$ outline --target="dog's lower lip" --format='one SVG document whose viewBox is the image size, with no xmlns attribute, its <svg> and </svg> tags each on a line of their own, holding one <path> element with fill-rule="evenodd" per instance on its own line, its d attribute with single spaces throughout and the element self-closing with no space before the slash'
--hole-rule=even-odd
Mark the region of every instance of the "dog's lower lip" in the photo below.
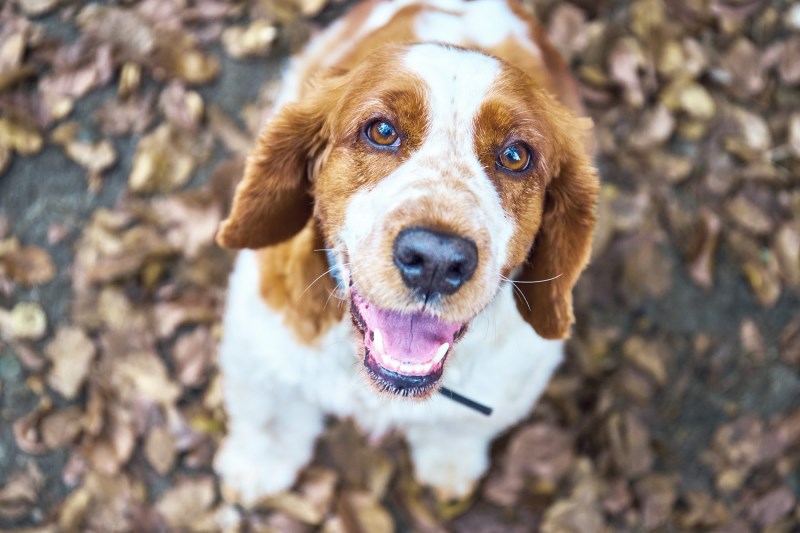
<svg viewBox="0 0 800 533">
<path fill-rule="evenodd" d="M 462 336 L 467 326 L 465 322 L 452 335 L 449 342 L 442 342 L 435 353 L 431 351 L 431 358 L 425 360 L 390 357 L 385 350 L 382 331 L 376 327 L 370 327 L 361 312 L 353 297 L 350 298 L 351 319 L 356 329 L 364 336 L 364 354 L 363 363 L 368 375 L 381 391 L 409 397 L 425 397 L 437 389 L 441 380 L 445 363 L 454 343 Z M 369 304 L 359 296 L 360 305 L 366 305 L 369 309 Z"/>
</svg>

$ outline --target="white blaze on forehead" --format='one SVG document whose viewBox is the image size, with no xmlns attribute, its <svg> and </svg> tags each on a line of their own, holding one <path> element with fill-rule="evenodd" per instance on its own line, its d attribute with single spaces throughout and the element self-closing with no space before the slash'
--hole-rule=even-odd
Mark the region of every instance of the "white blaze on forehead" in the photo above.
<svg viewBox="0 0 800 533">
<path fill-rule="evenodd" d="M 457 168 L 461 185 L 470 190 L 477 203 L 476 209 L 470 215 L 477 227 L 486 229 L 491 237 L 491 256 L 482 258 L 490 275 L 497 275 L 505 263 L 507 249 L 514 227 L 503 209 L 498 193 L 474 151 L 474 121 L 488 92 L 500 74 L 501 66 L 498 60 L 478 52 L 435 44 L 421 44 L 410 47 L 402 61 L 404 67 L 422 81 L 425 90 L 428 117 L 413 117 L 428 126 L 423 144 L 409 159 L 371 189 L 362 189 L 352 197 L 348 205 L 342 239 L 349 252 L 370 254 L 375 250 L 361 250 L 360 246 L 376 231 L 380 231 L 384 217 L 402 205 L 412 205 L 421 198 L 435 194 L 447 202 L 446 181 L 438 181 L 440 177 L 453 174 L 453 169 Z"/>
<path fill-rule="evenodd" d="M 432 134 L 445 130 L 454 130 L 472 148 L 472 138 L 473 120 L 488 91 L 500 73 L 500 65 L 497 60 L 480 53 L 434 44 L 421 44 L 410 48 L 402 62 L 412 72 L 421 78 L 427 86 L 430 113 L 429 122 Z"/>
</svg>

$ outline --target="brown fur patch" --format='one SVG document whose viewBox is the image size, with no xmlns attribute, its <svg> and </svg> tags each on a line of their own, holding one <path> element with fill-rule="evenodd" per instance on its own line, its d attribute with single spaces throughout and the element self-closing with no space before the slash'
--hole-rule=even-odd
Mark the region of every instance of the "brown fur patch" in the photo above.
<svg viewBox="0 0 800 533">
<path fill-rule="evenodd" d="M 508 261 L 504 269 L 505 276 L 525 261 L 525 266 L 517 278 L 519 291 L 518 306 L 523 317 L 545 338 L 564 338 L 573 322 L 571 289 L 588 260 L 595 220 L 594 209 L 600 184 L 585 149 L 585 122 L 557 101 L 534 81 L 512 67 L 506 67 L 476 118 L 475 149 L 486 171 L 493 178 L 504 208 L 515 221 L 516 229 L 509 245 Z M 527 171 L 515 174 L 500 170 L 495 164 L 498 152 L 511 141 L 523 141 L 532 148 L 534 160 Z M 557 276 L 553 281 L 543 281 Z"/>
<path fill-rule="evenodd" d="M 324 250 L 324 242 L 315 221 L 311 221 L 296 235 L 288 241 L 259 251 L 260 291 L 263 299 L 272 307 L 283 311 L 285 324 L 292 330 L 300 341 L 311 346 L 334 324 L 340 321 L 347 308 L 333 292 L 336 288 L 333 279 L 325 273 L 330 269 Z"/>
</svg>

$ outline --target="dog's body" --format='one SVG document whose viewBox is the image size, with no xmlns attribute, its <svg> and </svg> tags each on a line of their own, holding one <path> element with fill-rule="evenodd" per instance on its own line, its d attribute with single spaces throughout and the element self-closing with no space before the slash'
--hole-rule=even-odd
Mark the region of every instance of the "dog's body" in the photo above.
<svg viewBox="0 0 800 533">
<path fill-rule="evenodd" d="M 562 61 L 514 1 L 409 1 L 363 4 L 315 38 L 292 63 L 274 114 L 250 160 L 230 216 L 217 236 L 222 245 L 260 249 L 240 252 L 231 279 L 220 358 L 230 433 L 214 463 L 226 484 L 246 503 L 289 487 L 310 457 L 326 413 L 354 419 L 373 438 L 395 429 L 407 436 L 418 479 L 446 497 L 466 496 L 486 469 L 491 439 L 527 415 L 562 358 L 562 342 L 572 320 L 570 290 L 588 257 L 598 180 L 588 163 L 581 123 L 538 88 L 557 95 L 563 104 L 580 113 L 576 88 Z M 488 418 L 433 392 L 442 385 L 494 408 Z M 455 274 L 443 281 L 435 269 L 422 271 L 402 256 L 406 241 L 431 264 L 448 266 Z M 519 275 L 521 299 L 516 300 L 506 276 Z M 515 158 L 527 155 L 530 159 L 518 171 Z M 519 107 L 532 107 L 531 114 L 515 114 Z M 349 300 L 353 322 L 341 305 Z M 423 243 L 432 238 L 438 243 L 435 251 Z M 530 251 L 534 237 L 539 256 Z"/>
</svg>

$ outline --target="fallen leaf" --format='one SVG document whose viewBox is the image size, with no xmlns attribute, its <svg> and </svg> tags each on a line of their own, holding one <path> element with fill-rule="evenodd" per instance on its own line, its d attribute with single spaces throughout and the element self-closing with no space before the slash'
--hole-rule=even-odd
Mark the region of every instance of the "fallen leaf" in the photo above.
<svg viewBox="0 0 800 533">
<path fill-rule="evenodd" d="M 599 502 L 600 494 L 600 488 L 590 461 L 585 457 L 579 459 L 573 472 L 574 477 L 573 488 L 568 497 L 557 501 L 546 510 L 541 528 L 541 533 L 574 533 L 591 532 L 602 533 L 608 531 L 605 525 Z"/>
<path fill-rule="evenodd" d="M 55 265 L 46 250 L 37 246 L 24 246 L 15 251 L 0 256 L 0 261 L 4 266 L 6 271 L 13 281 L 24 286 L 36 286 L 45 284 L 49 282 L 54 278 L 56 271 Z"/>
<path fill-rule="evenodd" d="M 191 332 L 180 336 L 176 341 L 172 352 L 178 380 L 183 386 L 196 387 L 206 382 L 209 370 L 215 360 L 216 352 L 216 342 L 207 328 L 198 328 Z"/>
<path fill-rule="evenodd" d="M 22 340 L 37 340 L 41 338 L 46 331 L 47 325 L 47 318 L 43 310 L 39 304 L 32 302 L 19 302 L 14 307 L 9 314 L 0 308 L 0 333 L 3 338 Z"/>
<path fill-rule="evenodd" d="M 238 59 L 249 57 L 261 57 L 266 55 L 270 49 L 277 36 L 277 29 L 269 20 L 255 20 L 246 25 L 229 27 L 224 30 L 221 37 L 222 43 L 228 55 Z"/>
<path fill-rule="evenodd" d="M 33 124 L 23 121 L 13 119 L 9 117 L 2 117 L 0 120 L 0 145 L 13 150 L 22 155 L 32 155 L 38 153 L 42 149 L 44 140 L 39 130 Z"/>
<path fill-rule="evenodd" d="M 719 217 L 707 208 L 702 208 L 694 228 L 691 242 L 687 256 L 687 267 L 690 278 L 699 286 L 707 290 L 712 289 L 714 284 L 715 260 L 721 229 L 721 222 Z"/>
<path fill-rule="evenodd" d="M 208 137 L 187 136 L 166 124 L 162 125 L 139 141 L 128 180 L 129 188 L 137 193 L 168 192 L 187 183 L 198 163 L 202 163 L 208 154 Z"/>
<path fill-rule="evenodd" d="M 378 533 L 387 533 L 395 531 L 395 526 L 391 516 L 369 493 L 349 490 L 343 492 L 339 499 L 339 515 L 347 531 Z"/>
<path fill-rule="evenodd" d="M 199 127 L 204 114 L 204 105 L 202 97 L 195 91 L 187 90 L 184 85 L 177 81 L 172 81 L 162 92 L 159 99 L 159 107 L 170 124 L 181 130 L 188 132 L 195 132 Z"/>
<path fill-rule="evenodd" d="M 156 472 L 163 476 L 168 474 L 172 469 L 176 460 L 176 451 L 175 440 L 170 430 L 164 426 L 156 426 L 148 433 L 145 444 L 144 449 L 145 456 Z"/>
<path fill-rule="evenodd" d="M 766 528 L 780 519 L 786 516 L 795 509 L 796 499 L 795 493 L 788 487 L 782 486 L 772 490 L 754 502 L 749 507 L 748 512 L 750 519 L 760 528 Z"/>
<path fill-rule="evenodd" d="M 785 326 L 780 336 L 781 359 L 788 365 L 800 368 L 800 316 L 797 316 Z"/>
<path fill-rule="evenodd" d="M 614 413 L 609 419 L 606 426 L 612 457 L 618 467 L 623 472 L 630 478 L 634 478 L 649 471 L 653 463 L 654 458 L 650 444 L 649 433 L 643 423 L 632 412 L 622 413 Z"/>
<path fill-rule="evenodd" d="M 118 358 L 113 365 L 110 382 L 119 398 L 124 402 L 129 404 L 139 401 L 147 401 L 164 406 L 170 405 L 180 397 L 181 389 L 169 379 L 167 368 L 159 357 L 153 353 L 145 352 L 131 353 Z"/>
<path fill-rule="evenodd" d="M 36 503 L 45 478 L 42 473 L 33 461 L 27 460 L 24 469 L 14 469 L 0 488 L 0 518 L 7 520 L 18 520 L 28 516 L 32 508 Z"/>
<path fill-rule="evenodd" d="M 76 327 L 62 326 L 57 331 L 54 338 L 45 346 L 45 354 L 53 365 L 48 375 L 47 380 L 49 385 L 68 399 L 75 399 L 87 377 L 91 363 L 95 356 L 96 350 L 94 344 L 84 331 Z"/>
<path fill-rule="evenodd" d="M 485 497 L 497 505 L 511 506 L 517 503 L 528 478 L 532 478 L 542 491 L 552 493 L 573 465 L 574 457 L 572 438 L 566 431 L 547 423 L 536 423 L 525 427 L 513 436 L 499 472 L 496 476 L 490 476 L 484 490 Z"/>
<path fill-rule="evenodd" d="M 55 450 L 73 444 L 81 433 L 83 428 L 83 411 L 78 407 L 75 406 L 55 411 L 44 416 L 41 422 L 40 429 L 43 441 L 49 450 Z"/>
<path fill-rule="evenodd" d="M 674 505 L 677 499 L 677 481 L 675 476 L 652 474 L 636 482 L 636 492 L 642 504 L 643 516 L 643 525 L 646 530 L 651 531 L 665 525 L 671 516 Z"/>
<path fill-rule="evenodd" d="M 215 498 L 214 480 L 210 477 L 204 476 L 203 477 L 187 478 L 180 480 L 160 497 L 156 504 L 156 509 L 166 521 L 169 527 L 175 530 L 191 528 L 194 522 L 210 510 Z"/>
</svg>

